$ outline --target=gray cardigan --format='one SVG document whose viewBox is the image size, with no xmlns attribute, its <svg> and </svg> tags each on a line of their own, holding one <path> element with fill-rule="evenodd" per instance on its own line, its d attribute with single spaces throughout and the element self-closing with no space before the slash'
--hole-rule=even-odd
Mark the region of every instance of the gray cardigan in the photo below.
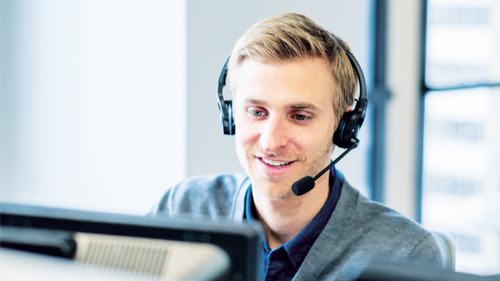
<svg viewBox="0 0 500 281">
<path fill-rule="evenodd" d="M 346 182 L 342 188 L 341 195 L 336 207 L 327 224 L 311 248 L 293 280 L 351 280 L 355 278 L 371 259 L 379 257 L 401 260 L 402 259 L 443 266 L 444 258 L 433 235 L 412 220 L 405 218 L 394 210 L 366 198 Z M 168 190 L 162 198 L 155 210 L 155 215 L 187 215 L 199 217 L 208 217 L 215 220 L 230 220 L 236 222 L 243 222 L 245 193 L 250 184 L 248 177 L 240 175 L 219 175 L 209 178 L 194 178 L 183 182 Z"/>
</svg>

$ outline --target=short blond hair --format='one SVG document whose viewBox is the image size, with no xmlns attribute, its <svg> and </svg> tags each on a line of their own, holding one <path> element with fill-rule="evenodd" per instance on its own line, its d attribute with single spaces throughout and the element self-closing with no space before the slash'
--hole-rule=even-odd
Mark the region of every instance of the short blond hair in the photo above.
<svg viewBox="0 0 500 281">
<path fill-rule="evenodd" d="M 353 104 L 354 100 L 353 94 L 358 80 L 346 53 L 349 47 L 343 40 L 326 30 L 304 15 L 293 13 L 288 13 L 283 15 L 260 21 L 247 30 L 237 41 L 232 51 L 228 66 L 229 84 L 232 82 L 231 71 L 235 69 L 247 59 L 282 61 L 304 58 L 322 58 L 329 62 L 335 87 L 334 92 L 334 111 L 338 120 L 349 107 Z"/>
</svg>

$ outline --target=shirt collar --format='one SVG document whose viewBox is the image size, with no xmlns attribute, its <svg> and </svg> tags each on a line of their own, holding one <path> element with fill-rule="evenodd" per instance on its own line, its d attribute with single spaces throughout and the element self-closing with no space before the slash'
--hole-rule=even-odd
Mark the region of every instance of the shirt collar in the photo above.
<svg viewBox="0 0 500 281">
<path fill-rule="evenodd" d="M 334 210 L 340 196 L 342 184 L 343 184 L 343 175 L 332 166 L 330 170 L 329 185 L 329 191 L 327 199 L 325 203 L 316 216 L 296 235 L 292 239 L 281 246 L 279 248 L 283 247 L 296 270 L 299 268 L 310 249 L 326 225 L 330 217 Z M 249 223 L 258 221 L 257 211 L 252 196 L 252 187 L 251 184 L 246 193 L 245 203 L 244 220 Z M 270 250 L 265 237 L 261 237 L 261 243 L 263 247 L 264 253 L 268 253 Z"/>
</svg>

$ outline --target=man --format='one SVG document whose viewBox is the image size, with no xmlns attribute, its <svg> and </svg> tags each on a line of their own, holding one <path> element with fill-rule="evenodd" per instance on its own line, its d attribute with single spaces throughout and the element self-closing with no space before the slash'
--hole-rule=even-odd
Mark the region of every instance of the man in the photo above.
<svg viewBox="0 0 500 281">
<path fill-rule="evenodd" d="M 262 240 L 264 259 L 263 279 L 268 280 L 348 280 L 355 278 L 370 257 L 385 256 L 392 258 L 441 263 L 441 254 L 432 235 L 414 222 L 379 204 L 365 198 L 345 181 L 341 173 L 333 167 L 315 181 L 315 188 L 300 196 L 292 194 L 291 185 L 304 176 L 315 175 L 329 164 L 334 147 L 332 138 L 343 114 L 352 110 L 353 98 L 358 79 L 347 56 L 348 45 L 301 14 L 286 14 L 257 23 L 246 32 L 235 45 L 228 64 L 228 82 L 232 95 L 237 156 L 248 176 L 226 175 L 188 180 L 168 190 L 155 210 L 158 215 L 177 215 L 184 214 L 243 222 L 257 220 L 262 224 L 265 236 Z"/>
</svg>

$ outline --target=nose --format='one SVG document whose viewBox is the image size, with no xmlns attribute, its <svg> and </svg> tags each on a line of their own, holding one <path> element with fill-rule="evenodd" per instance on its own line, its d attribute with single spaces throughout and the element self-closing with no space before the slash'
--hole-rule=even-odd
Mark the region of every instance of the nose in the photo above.
<svg viewBox="0 0 500 281">
<path fill-rule="evenodd" d="M 287 129 L 286 122 L 284 120 L 280 120 L 279 116 L 276 116 L 268 118 L 263 126 L 260 135 L 259 143 L 264 153 L 278 153 L 285 148 L 289 140 L 288 130 Z"/>
</svg>

